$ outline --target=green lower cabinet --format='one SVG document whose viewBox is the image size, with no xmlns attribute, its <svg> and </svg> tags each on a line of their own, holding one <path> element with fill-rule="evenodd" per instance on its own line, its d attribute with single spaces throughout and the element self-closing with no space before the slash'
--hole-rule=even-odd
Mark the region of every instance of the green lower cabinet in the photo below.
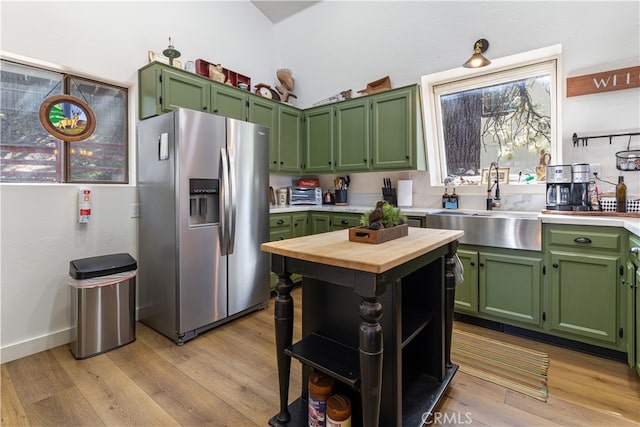
<svg viewBox="0 0 640 427">
<path fill-rule="evenodd" d="M 601 254 L 579 254 L 557 250 L 550 250 L 550 319 L 550 329 L 599 341 L 614 344 L 618 341 L 618 317 L 619 295 L 618 272 L 621 257 Z"/>
<path fill-rule="evenodd" d="M 270 214 L 270 241 L 282 240 L 295 237 L 299 237 L 305 235 L 308 215 L 307 213 L 299 214 L 278 213 L 278 214 Z M 277 275 L 271 272 L 270 277 L 271 290 L 275 290 L 275 285 L 278 279 Z M 293 274 L 291 278 L 294 283 L 301 279 L 301 276 Z"/>
<path fill-rule="evenodd" d="M 541 326 L 541 297 L 542 255 L 511 255 L 481 251 L 478 255 L 479 276 L 479 312 L 509 322 L 513 321 L 529 325 Z"/>
<path fill-rule="evenodd" d="M 361 214 L 335 213 L 331 215 L 331 230 L 333 231 L 351 228 L 356 227 L 360 225 L 360 220 Z"/>
<path fill-rule="evenodd" d="M 331 213 L 310 212 L 310 228 L 311 226 L 310 234 L 317 234 L 326 232 L 331 231 Z"/>
<path fill-rule="evenodd" d="M 305 211 L 305 213 L 292 214 L 292 237 L 301 237 L 307 235 L 307 229 L 308 219 L 309 215 Z"/>
<path fill-rule="evenodd" d="M 458 249 L 457 254 L 462 263 L 464 271 L 464 281 L 455 287 L 455 311 L 470 314 L 478 314 L 478 252 L 472 250 Z"/>
</svg>

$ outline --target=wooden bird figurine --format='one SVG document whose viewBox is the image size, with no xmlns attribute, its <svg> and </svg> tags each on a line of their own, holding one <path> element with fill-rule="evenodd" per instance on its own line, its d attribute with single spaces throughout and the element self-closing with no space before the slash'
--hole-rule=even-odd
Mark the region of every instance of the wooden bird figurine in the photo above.
<svg viewBox="0 0 640 427">
<path fill-rule="evenodd" d="M 370 226 L 375 223 L 379 224 L 379 228 L 383 228 L 383 226 L 379 221 L 383 216 L 383 212 L 382 208 L 386 201 L 378 201 L 375 208 L 369 216 L 369 222 Z"/>
</svg>

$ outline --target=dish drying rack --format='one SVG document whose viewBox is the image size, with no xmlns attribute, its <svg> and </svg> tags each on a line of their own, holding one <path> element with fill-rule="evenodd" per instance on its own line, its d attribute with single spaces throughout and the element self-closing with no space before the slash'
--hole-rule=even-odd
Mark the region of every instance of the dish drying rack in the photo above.
<svg viewBox="0 0 640 427">
<path fill-rule="evenodd" d="M 589 139 L 608 138 L 611 145 L 613 137 L 629 136 L 629 140 L 627 145 L 627 149 L 619 152 L 615 153 L 616 159 L 616 169 L 623 171 L 640 171 L 640 149 L 634 150 L 630 150 L 631 137 L 640 135 L 640 131 L 636 132 L 632 132 L 616 134 L 589 136 L 578 137 L 578 136 L 575 132 L 572 137 L 574 147 L 581 145 L 587 147 Z"/>
</svg>

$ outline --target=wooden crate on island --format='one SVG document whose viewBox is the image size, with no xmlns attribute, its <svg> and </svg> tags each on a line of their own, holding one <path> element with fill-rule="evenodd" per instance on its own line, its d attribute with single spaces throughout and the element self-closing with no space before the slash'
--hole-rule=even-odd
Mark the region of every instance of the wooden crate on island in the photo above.
<svg viewBox="0 0 640 427">
<path fill-rule="evenodd" d="M 351 241 L 364 243 L 377 244 L 403 237 L 408 236 L 408 224 L 402 224 L 397 226 L 375 230 L 368 229 L 364 226 L 358 227 L 353 227 L 349 229 L 349 240 Z"/>
</svg>

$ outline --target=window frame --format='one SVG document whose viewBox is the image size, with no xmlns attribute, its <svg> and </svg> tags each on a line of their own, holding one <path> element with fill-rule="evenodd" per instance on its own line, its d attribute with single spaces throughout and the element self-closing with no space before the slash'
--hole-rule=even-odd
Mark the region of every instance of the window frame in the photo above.
<svg viewBox="0 0 640 427">
<path fill-rule="evenodd" d="M 440 187 L 445 186 L 446 170 L 446 162 L 444 146 L 439 123 L 440 117 L 439 94 L 436 93 L 439 87 L 446 85 L 456 86 L 460 90 L 484 86 L 491 79 L 491 75 L 500 75 L 499 79 L 507 79 L 520 76 L 517 70 L 536 65 L 555 61 L 555 77 L 554 81 L 555 93 L 551 100 L 551 108 L 555 115 L 551 128 L 551 155 L 555 164 L 562 164 L 561 110 L 560 105 L 562 99 L 561 44 L 534 50 L 502 58 L 493 59 L 490 65 L 477 69 L 470 69 L 461 67 L 454 69 L 422 76 L 421 81 L 425 136 L 425 148 L 428 155 L 428 170 L 431 187 Z"/>
<path fill-rule="evenodd" d="M 91 76 L 52 64 L 15 55 L 0 51 L 0 60 L 12 63 L 25 67 L 42 70 L 60 75 L 61 80 L 62 95 L 72 96 L 71 80 L 76 79 L 84 82 L 93 83 L 97 85 L 114 88 L 124 93 L 123 108 L 123 141 L 123 164 L 122 168 L 123 178 L 118 180 L 99 180 L 73 179 L 72 174 L 72 151 L 75 144 L 81 144 L 86 141 L 75 142 L 63 139 L 51 134 L 56 140 L 61 152 L 54 162 L 57 163 L 55 181 L 27 181 L 23 180 L 7 181 L 1 181 L 0 184 L 30 184 L 34 185 L 51 184 L 72 184 L 103 185 L 107 184 L 122 185 L 127 185 L 131 183 L 131 172 L 130 163 L 132 159 L 130 126 L 132 109 L 131 100 L 132 85 L 128 83 L 110 81 L 99 77 Z M 43 102 L 47 101 L 49 96 Z"/>
</svg>

